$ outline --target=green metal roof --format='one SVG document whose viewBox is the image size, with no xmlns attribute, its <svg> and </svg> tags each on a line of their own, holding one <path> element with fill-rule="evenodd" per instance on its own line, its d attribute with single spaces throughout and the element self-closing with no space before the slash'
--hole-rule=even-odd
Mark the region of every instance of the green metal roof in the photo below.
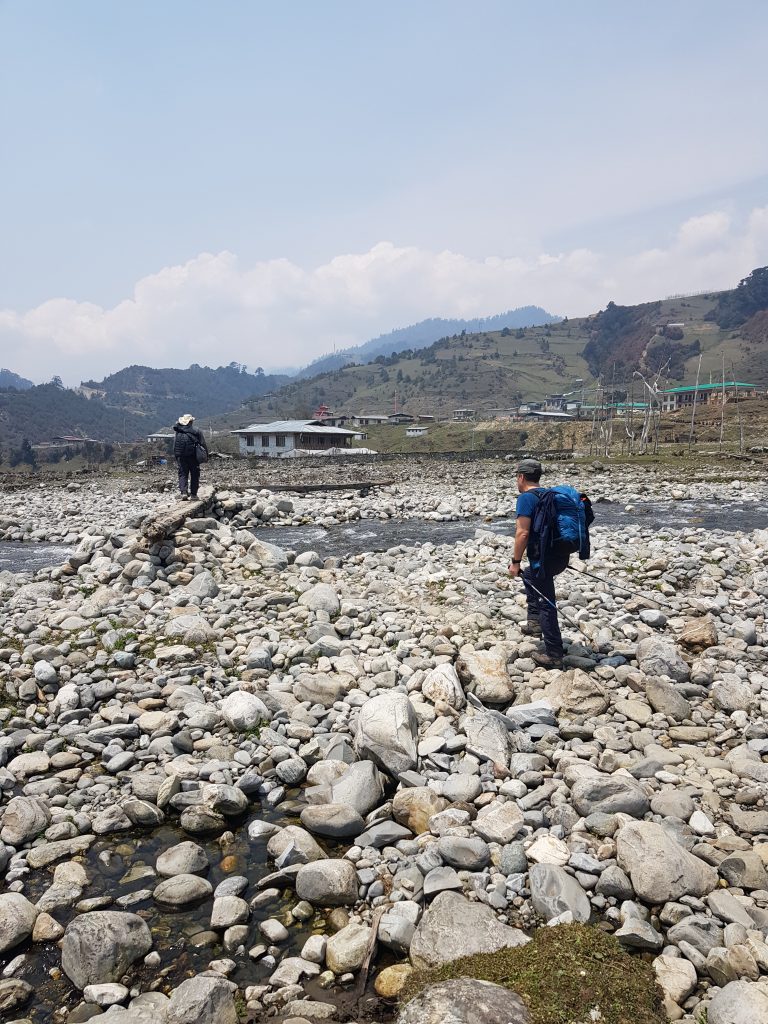
<svg viewBox="0 0 768 1024">
<path fill-rule="evenodd" d="M 744 388 L 757 388 L 758 385 L 741 382 L 728 381 L 722 382 L 676 387 L 666 390 L 661 394 L 672 394 L 697 391 L 703 391 L 718 390 L 731 387 Z"/>
</svg>

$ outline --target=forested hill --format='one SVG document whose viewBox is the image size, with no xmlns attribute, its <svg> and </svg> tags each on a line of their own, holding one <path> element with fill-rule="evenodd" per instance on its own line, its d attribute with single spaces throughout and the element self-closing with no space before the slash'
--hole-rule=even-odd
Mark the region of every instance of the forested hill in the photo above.
<svg viewBox="0 0 768 1024">
<path fill-rule="evenodd" d="M 63 388 L 57 377 L 49 384 L 31 387 L 23 391 L 8 389 L 0 391 L 0 447 L 17 446 L 24 437 L 34 443 L 50 440 L 55 435 L 87 436 L 102 441 L 131 440 L 170 426 L 182 413 L 191 412 L 200 424 L 206 419 L 239 408 L 246 400 L 267 394 L 287 381 L 289 377 L 248 372 L 237 363 L 215 369 L 194 365 L 186 369 L 156 369 L 144 366 L 130 366 L 99 381 L 84 381 L 79 390 Z"/>
<path fill-rule="evenodd" d="M 350 347 L 316 359 L 297 374 L 301 379 L 339 368 L 350 363 L 365 364 L 373 362 L 378 356 L 389 356 L 396 352 L 408 349 L 419 350 L 442 338 L 457 334 L 499 331 L 505 328 L 518 328 L 555 323 L 560 319 L 537 306 L 524 306 L 488 318 L 456 319 L 430 318 L 413 325 L 396 329 L 357 346 Z"/>
<path fill-rule="evenodd" d="M 153 427 L 145 416 L 112 408 L 95 399 L 89 399 L 53 382 L 19 391 L 14 389 L 0 391 L 0 445 L 4 449 L 17 447 L 25 437 L 33 444 L 49 441 L 56 435 L 69 435 L 87 437 L 103 441 L 119 441 L 139 438 Z"/>
<path fill-rule="evenodd" d="M 156 428 L 173 423 L 182 413 L 189 412 L 199 419 L 209 417 L 236 408 L 245 400 L 267 394 L 287 381 L 288 376 L 264 374 L 260 369 L 251 374 L 240 364 L 232 363 L 227 366 L 212 368 L 195 364 L 186 369 L 164 368 L 159 369 L 136 365 L 129 366 L 97 382 L 92 380 L 83 382 L 83 386 L 93 390 L 105 405 L 126 411 L 144 413 Z"/>
<path fill-rule="evenodd" d="M 14 388 L 18 390 L 24 390 L 34 386 L 33 382 L 20 376 L 11 370 L 4 368 L 0 368 L 0 389 L 10 388 Z"/>
</svg>

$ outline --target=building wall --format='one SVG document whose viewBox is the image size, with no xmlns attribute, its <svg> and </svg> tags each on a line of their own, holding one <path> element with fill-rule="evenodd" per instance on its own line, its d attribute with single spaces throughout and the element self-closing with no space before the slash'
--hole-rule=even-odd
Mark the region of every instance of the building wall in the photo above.
<svg viewBox="0 0 768 1024">
<path fill-rule="evenodd" d="M 240 454 L 244 456 L 267 456 L 276 457 L 297 447 L 296 440 L 298 435 L 292 434 L 280 435 L 285 439 L 285 444 L 278 447 L 276 443 L 276 434 L 265 435 L 258 434 L 245 436 L 239 435 Z M 263 444 L 262 438 L 267 438 L 267 445 Z M 249 439 L 253 444 L 248 445 Z"/>
<path fill-rule="evenodd" d="M 287 452 L 297 448 L 319 450 L 335 447 L 345 447 L 348 440 L 347 435 L 306 435 L 303 441 L 298 433 L 280 435 L 284 440 L 284 444 L 278 446 L 276 439 L 278 435 L 272 434 L 239 435 L 239 450 L 241 455 L 249 457 L 278 457 Z M 264 437 L 268 440 L 266 445 L 261 442 Z M 250 437 L 252 445 L 247 444 Z"/>
</svg>

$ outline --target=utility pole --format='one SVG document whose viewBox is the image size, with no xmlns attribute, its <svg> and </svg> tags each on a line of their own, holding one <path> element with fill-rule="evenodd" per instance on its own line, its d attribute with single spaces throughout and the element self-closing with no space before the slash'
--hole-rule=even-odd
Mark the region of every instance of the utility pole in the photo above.
<svg viewBox="0 0 768 1024">
<path fill-rule="evenodd" d="M 721 419 L 719 445 L 719 451 L 722 452 L 724 433 L 725 394 L 724 354 L 723 351 L 722 358 L 722 377 L 721 406 Z"/>
<path fill-rule="evenodd" d="M 695 425 L 695 418 L 698 395 L 699 379 L 702 360 L 702 354 L 700 353 L 697 370 L 696 381 L 693 404 L 692 411 L 691 426 L 689 440 L 688 451 L 691 452 L 694 439 Z"/>
</svg>

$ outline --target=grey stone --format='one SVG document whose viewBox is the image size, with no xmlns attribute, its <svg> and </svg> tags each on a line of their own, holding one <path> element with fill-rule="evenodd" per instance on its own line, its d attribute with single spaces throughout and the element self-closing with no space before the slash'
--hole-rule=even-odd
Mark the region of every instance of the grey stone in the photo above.
<svg viewBox="0 0 768 1024">
<path fill-rule="evenodd" d="M 158 902 L 174 906 L 183 906 L 206 898 L 212 894 L 213 888 L 210 882 L 196 875 L 188 874 L 179 874 L 166 879 L 158 884 L 153 893 L 154 899 Z"/>
<path fill-rule="evenodd" d="M 621 868 L 627 872 L 637 895 L 648 902 L 658 904 L 673 900 L 685 894 L 700 896 L 712 891 L 717 885 L 717 872 L 703 861 L 689 853 L 673 839 L 661 825 L 651 822 L 633 822 L 621 827 L 616 837 L 618 863 Z"/>
<path fill-rule="evenodd" d="M 146 923 L 141 917 L 129 913 L 110 911 L 97 911 L 80 914 L 67 926 L 62 942 L 62 969 L 76 987 L 82 990 L 88 985 L 119 981 L 131 964 L 148 953 L 152 947 L 152 936 Z"/>
<path fill-rule="evenodd" d="M 352 921 L 327 939 L 326 950 L 326 966 L 337 975 L 356 971 L 362 966 L 372 938 L 372 928 L 356 921 Z"/>
<path fill-rule="evenodd" d="M 345 804 L 364 816 L 377 806 L 383 797 L 384 789 L 384 782 L 381 774 L 371 761 L 360 761 L 352 764 L 333 784 L 331 788 L 333 804 Z"/>
<path fill-rule="evenodd" d="M 409 953 L 413 965 L 420 969 L 428 969 L 474 953 L 494 952 L 500 949 L 517 947 L 529 941 L 528 937 L 520 930 L 501 924 L 490 907 L 477 903 L 472 903 L 457 892 L 440 892 L 425 912 L 414 934 Z"/>
<path fill-rule="evenodd" d="M 764 985 L 741 980 L 736 980 L 725 985 L 713 997 L 708 1007 L 707 1024 L 760 1024 L 764 1021 L 768 1021 L 768 992 Z"/>
<path fill-rule="evenodd" d="M 301 812 L 300 819 L 303 826 L 311 832 L 331 838 L 345 838 L 358 835 L 365 829 L 364 818 L 353 808 L 343 804 L 328 804 L 305 807 Z"/>
<path fill-rule="evenodd" d="M 171 994 L 167 1015 L 167 1024 L 238 1024 L 238 1017 L 232 990 L 228 982 L 223 978 L 199 975 L 182 982 Z"/>
<path fill-rule="evenodd" d="M 417 767 L 417 746 L 418 722 L 412 704 L 405 694 L 398 692 L 386 692 L 366 701 L 360 710 L 355 741 L 355 747 L 361 756 L 371 759 L 384 770 L 393 776 Z"/>
<path fill-rule="evenodd" d="M 163 877 L 170 877 L 182 874 L 195 874 L 205 872 L 209 865 L 208 857 L 202 847 L 192 841 L 184 841 L 172 847 L 160 854 L 156 862 L 156 872 Z"/>
<path fill-rule="evenodd" d="M 51 815 L 45 803 L 41 800 L 33 797 L 20 796 L 10 799 L 2 818 L 2 829 L 0 835 L 2 841 L 15 847 L 19 847 L 38 836 L 47 828 L 51 821 Z"/>
<path fill-rule="evenodd" d="M 271 714 L 264 703 L 254 694 L 244 691 L 238 691 L 229 695 L 222 701 L 220 709 L 223 717 L 228 726 L 237 732 L 244 732 L 256 728 L 271 719 Z"/>
<path fill-rule="evenodd" d="M 31 935 L 39 912 L 33 904 L 21 893 L 10 892 L 0 894 L 0 955 L 13 948 L 25 940 Z"/>
<path fill-rule="evenodd" d="M 688 680 L 690 673 L 689 667 L 680 655 L 674 643 L 662 637 L 656 635 L 640 639 L 636 651 L 636 657 L 641 670 L 648 676 L 666 676 L 677 682 L 684 682 Z"/>
<path fill-rule="evenodd" d="M 400 1011 L 396 1024 L 530 1024 L 531 1018 L 528 1010 L 521 997 L 507 988 L 488 982 L 466 978 L 460 978 L 428 985 Z"/>
<path fill-rule="evenodd" d="M 589 775 L 577 780 L 571 789 L 571 799 L 576 810 L 584 817 L 592 813 L 603 813 L 610 814 L 623 813 L 640 818 L 649 810 L 650 803 L 644 789 L 632 778 L 615 775 L 607 776 Z"/>
<path fill-rule="evenodd" d="M 515 697 L 515 686 L 507 670 L 507 652 L 503 646 L 497 645 L 489 649 L 463 653 L 456 663 L 456 669 L 461 682 L 484 703 L 497 704 L 509 704 Z"/>
<path fill-rule="evenodd" d="M 579 883 L 561 867 L 550 864 L 536 864 L 531 867 L 529 874 L 529 883 L 532 903 L 536 912 L 547 921 L 570 911 L 575 921 L 584 923 L 588 921 L 591 913 L 589 900 Z"/>
<path fill-rule="evenodd" d="M 462 870 L 477 871 L 485 867 L 490 861 L 490 849 L 485 841 L 479 838 L 465 838 L 458 836 L 444 836 L 438 840 L 437 847 L 440 855 L 444 862 L 455 868 Z"/>
<path fill-rule="evenodd" d="M 358 880 L 354 865 L 348 860 L 330 858 L 301 866 L 296 876 L 296 893 L 299 898 L 319 906 L 345 906 L 354 904 L 358 897 Z"/>
</svg>

